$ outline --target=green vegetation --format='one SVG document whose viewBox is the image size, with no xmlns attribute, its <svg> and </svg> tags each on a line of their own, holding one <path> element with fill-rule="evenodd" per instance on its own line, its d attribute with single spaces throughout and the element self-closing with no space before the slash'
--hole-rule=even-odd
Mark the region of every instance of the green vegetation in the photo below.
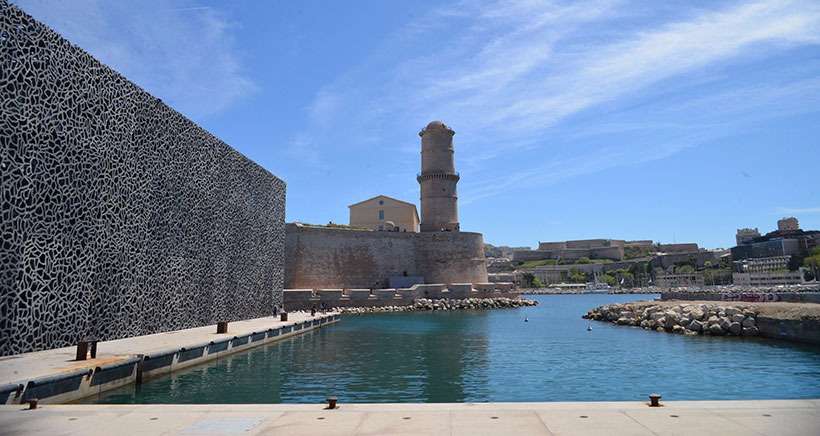
<svg viewBox="0 0 820 436">
<path fill-rule="evenodd" d="M 558 260 L 552 259 L 544 259 L 542 260 L 535 260 L 520 262 L 518 264 L 519 267 L 523 269 L 532 268 L 540 266 L 551 265 L 556 265 Z"/>
<path fill-rule="evenodd" d="M 652 250 L 650 248 L 634 247 L 624 247 L 624 259 L 628 260 L 633 259 L 649 256 Z"/>
<path fill-rule="evenodd" d="M 586 283 L 587 281 L 587 277 L 585 273 L 575 268 L 570 269 L 569 280 L 572 283 Z"/>
<path fill-rule="evenodd" d="M 816 247 L 809 253 L 811 254 L 803 259 L 803 266 L 810 270 L 811 278 L 809 279 L 817 279 L 820 272 L 820 247 Z"/>
<path fill-rule="evenodd" d="M 675 268 L 675 272 L 678 273 L 693 273 L 696 271 L 694 266 L 687 264 L 683 264 L 685 265 L 676 266 Z"/>
<path fill-rule="evenodd" d="M 540 288 L 544 287 L 543 283 L 541 281 L 538 277 L 533 277 L 532 282 L 532 287 L 535 288 Z"/>
</svg>

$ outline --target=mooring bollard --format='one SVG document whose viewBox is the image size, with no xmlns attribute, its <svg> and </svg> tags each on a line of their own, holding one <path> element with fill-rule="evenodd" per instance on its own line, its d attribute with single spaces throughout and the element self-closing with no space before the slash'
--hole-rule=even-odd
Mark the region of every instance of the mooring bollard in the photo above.
<svg viewBox="0 0 820 436">
<path fill-rule="evenodd" d="M 228 329 L 228 322 L 226 321 L 221 321 L 217 323 L 217 334 L 222 334 L 227 333 Z"/>
<path fill-rule="evenodd" d="M 91 339 L 89 340 L 90 346 L 90 355 L 92 359 L 95 359 L 97 354 L 97 346 L 98 340 L 96 339 Z"/>
<path fill-rule="evenodd" d="M 336 409 L 337 407 L 337 397 L 333 396 L 329 396 L 326 400 L 328 404 L 327 410 L 328 409 Z"/>
<path fill-rule="evenodd" d="M 88 356 L 88 351 L 89 345 L 88 341 L 84 340 L 80 340 L 77 344 L 76 353 L 76 360 L 80 361 L 82 360 L 86 360 Z"/>
<path fill-rule="evenodd" d="M 28 400 L 29 410 L 32 410 L 37 409 L 38 405 L 38 400 L 37 398 L 33 398 Z"/>
<path fill-rule="evenodd" d="M 288 314 L 286 312 L 282 312 L 280 315 L 280 321 L 288 321 Z"/>
<path fill-rule="evenodd" d="M 660 407 L 660 406 L 659 402 L 661 398 L 661 394 L 653 393 L 649 395 L 650 403 L 650 407 Z"/>
</svg>

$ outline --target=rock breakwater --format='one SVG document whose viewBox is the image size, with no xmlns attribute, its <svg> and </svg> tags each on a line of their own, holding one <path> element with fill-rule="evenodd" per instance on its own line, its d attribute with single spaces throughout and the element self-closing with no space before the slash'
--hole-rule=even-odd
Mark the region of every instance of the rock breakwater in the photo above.
<svg viewBox="0 0 820 436">
<path fill-rule="evenodd" d="M 512 298 L 500 297 L 498 298 L 478 298 L 456 299 L 418 299 L 412 305 L 394 306 L 362 307 L 352 307 L 338 308 L 342 313 L 349 314 L 384 312 L 401 312 L 424 311 L 449 310 L 480 310 L 524 307 L 537 305 L 536 301 L 518 298 Z"/>
<path fill-rule="evenodd" d="M 667 305 L 651 305 L 627 303 L 603 305 L 591 310 L 582 318 L 603 321 L 607 321 L 620 325 L 640 327 L 645 329 L 689 335 L 738 336 L 756 336 L 760 333 L 757 324 L 757 312 L 745 307 L 738 307 L 722 304 L 689 304 Z"/>
</svg>

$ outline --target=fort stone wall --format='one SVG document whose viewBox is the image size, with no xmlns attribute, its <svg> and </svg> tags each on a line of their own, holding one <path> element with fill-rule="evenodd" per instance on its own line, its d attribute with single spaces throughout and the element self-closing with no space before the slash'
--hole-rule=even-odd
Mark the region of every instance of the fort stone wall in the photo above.
<svg viewBox="0 0 820 436">
<path fill-rule="evenodd" d="M 389 288 L 389 277 L 406 276 L 422 276 L 425 283 L 484 283 L 488 281 L 482 234 L 466 232 L 447 232 L 425 233 L 367 231 L 330 228 L 297 224 L 286 224 L 285 287 L 289 289 L 326 289 L 333 288 L 356 289 L 372 289 Z"/>
<path fill-rule="evenodd" d="M 200 127 L 6 1 L 0 0 L 0 236 L 0 356 L 71 345 L 86 335 L 106 340 L 270 315 L 273 306 L 281 301 L 283 282 L 285 183 Z"/>
</svg>

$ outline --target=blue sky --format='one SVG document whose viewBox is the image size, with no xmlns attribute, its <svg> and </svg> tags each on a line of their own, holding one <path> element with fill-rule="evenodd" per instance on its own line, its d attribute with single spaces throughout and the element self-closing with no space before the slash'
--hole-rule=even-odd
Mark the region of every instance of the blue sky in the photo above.
<svg viewBox="0 0 820 436">
<path fill-rule="evenodd" d="M 756 227 L 769 232 L 781 216 L 796 215 L 804 229 L 820 229 L 820 2 L 814 1 L 529 1 L 479 2 L 315 1 L 190 1 L 16 0 L 16 4 L 288 182 L 287 219 L 313 223 L 348 222 L 347 205 L 381 193 L 418 204 L 419 130 L 431 120 L 441 119 L 454 128 L 462 229 L 483 232 L 488 243 L 534 246 L 539 241 L 601 237 L 701 243 L 705 247 L 730 247 L 737 227 Z"/>
</svg>

